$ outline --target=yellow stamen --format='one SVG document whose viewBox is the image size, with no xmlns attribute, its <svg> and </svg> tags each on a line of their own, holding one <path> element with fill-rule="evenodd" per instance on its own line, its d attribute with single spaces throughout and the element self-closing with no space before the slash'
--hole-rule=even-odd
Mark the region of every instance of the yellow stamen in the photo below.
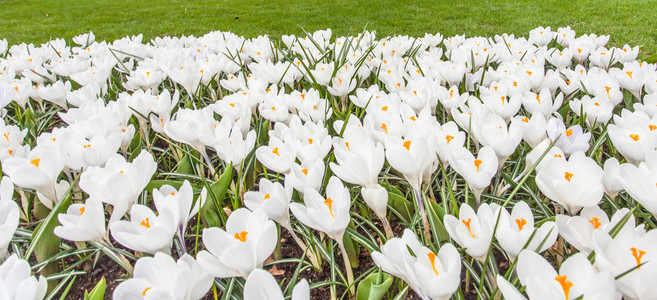
<svg viewBox="0 0 657 300">
<path fill-rule="evenodd" d="M 235 233 L 234 238 L 242 242 L 244 242 L 246 241 L 246 237 L 248 233 L 247 231 L 242 231 L 238 233 Z"/>
<path fill-rule="evenodd" d="M 477 236 L 473 234 L 471 229 L 470 222 L 471 224 L 471 220 L 469 217 L 469 220 L 468 218 L 466 222 L 466 220 L 462 220 L 462 223 L 467 227 L 472 238 L 477 238 Z"/>
<path fill-rule="evenodd" d="M 147 287 L 147 288 L 143 290 L 142 295 L 143 296 L 145 296 L 147 292 L 151 289 L 151 287 Z"/>
<path fill-rule="evenodd" d="M 519 218 L 521 219 L 516 219 L 515 221 L 517 224 L 519 228 L 519 231 L 522 231 L 523 227 L 527 224 L 527 221 L 523 218 Z"/>
<path fill-rule="evenodd" d="M 570 182 L 573 176 L 573 173 L 567 172 L 565 172 L 564 178 L 569 182 Z"/>
<path fill-rule="evenodd" d="M 630 136 L 629 134 L 630 138 L 634 140 L 635 142 L 639 140 L 639 138 L 640 140 L 639 135 L 635 134 L 630 134 Z"/>
<path fill-rule="evenodd" d="M 302 169 L 302 174 L 303 172 L 305 176 L 306 175 L 307 177 L 308 169 Z"/>
<path fill-rule="evenodd" d="M 348 142 L 345 142 L 345 146 L 348 150 L 349 151 L 350 151 L 350 147 Z"/>
<path fill-rule="evenodd" d="M 476 171 L 478 174 L 480 165 L 482 162 L 482 160 L 477 159 L 474 162 L 475 167 L 476 165 Z"/>
<path fill-rule="evenodd" d="M 140 225 L 145 227 L 147 228 L 151 228 L 150 222 L 149 218 L 145 218 L 140 224 Z"/>
<path fill-rule="evenodd" d="M 270 194 L 268 193 L 264 196 L 264 200 L 270 199 Z"/>
<path fill-rule="evenodd" d="M 427 255 L 431 263 L 432 268 L 435 274 L 438 275 L 439 275 L 439 273 L 436 269 L 435 266 L 435 262 L 436 254 L 432 252 L 429 252 Z"/>
<path fill-rule="evenodd" d="M 277 147 L 271 152 L 273 153 L 280 157 L 280 154 L 278 152 L 278 148 Z"/>
<path fill-rule="evenodd" d="M 568 129 L 565 131 L 568 138 L 570 136 L 573 134 L 573 129 Z"/>
<path fill-rule="evenodd" d="M 638 248 L 633 247 L 631 248 L 632 256 L 636 259 L 637 263 L 637 267 L 638 266 L 641 264 L 641 260 L 643 255 L 646 254 L 646 251 L 637 249 Z M 641 268 L 639 267 L 638 267 L 639 269 Z"/>
<path fill-rule="evenodd" d="M 333 200 L 331 198 L 327 198 L 324 202 L 325 205 L 328 206 L 331 215 L 334 219 L 335 217 L 332 210 L 332 206 Z"/>
<path fill-rule="evenodd" d="M 600 221 L 599 223 L 599 218 L 595 217 L 593 217 L 588 221 L 593 225 L 594 229 L 598 229 L 601 225 Z"/>
<path fill-rule="evenodd" d="M 381 128 L 382 129 L 386 132 L 387 135 L 388 133 L 387 127 L 385 123 L 382 123 Z"/>
<path fill-rule="evenodd" d="M 38 168 L 39 167 L 40 159 L 38 158 L 34 159 L 29 162 Z"/>
<path fill-rule="evenodd" d="M 555 280 L 560 283 L 565 295 L 565 299 L 568 299 L 569 295 L 569 291 L 570 289 L 573 285 L 573 283 L 567 280 L 567 276 L 563 275 L 565 276 L 559 276 L 555 277 Z"/>
<path fill-rule="evenodd" d="M 85 207 L 83 206 L 79 208 L 79 215 L 82 215 L 85 211 Z"/>
<path fill-rule="evenodd" d="M 446 144 L 449 145 L 449 144 L 454 138 L 454 137 L 450 135 L 446 135 L 445 140 L 446 138 Z"/>
<path fill-rule="evenodd" d="M 403 147 L 405 147 L 409 152 L 410 150 L 411 141 L 406 141 L 403 143 Z"/>
</svg>

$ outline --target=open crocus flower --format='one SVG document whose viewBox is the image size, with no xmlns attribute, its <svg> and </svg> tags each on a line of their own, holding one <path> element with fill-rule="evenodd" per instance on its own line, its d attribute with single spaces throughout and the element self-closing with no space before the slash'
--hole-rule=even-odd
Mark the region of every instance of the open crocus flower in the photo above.
<svg viewBox="0 0 657 300">
<path fill-rule="evenodd" d="M 647 155 L 657 147 L 657 136 L 651 133 L 648 126 L 644 126 L 644 122 L 631 120 L 623 123 L 623 126 L 611 124 L 607 126 L 607 131 L 610 139 L 617 150 L 631 163 L 637 165 L 641 162 L 647 159 Z"/>
<path fill-rule="evenodd" d="M 56 202 L 59 200 L 56 195 L 56 181 L 58 176 L 64 168 L 64 160 L 59 146 L 54 143 L 35 147 L 25 158 L 19 157 L 12 157 L 5 160 L 2 164 L 2 171 L 8 175 L 18 187 L 33 189 L 45 196 L 49 201 L 44 202 Z"/>
<path fill-rule="evenodd" d="M 534 218 L 531 210 L 525 201 L 518 201 L 515 205 L 510 215 L 506 209 L 499 210 L 501 214 L 498 227 L 495 236 L 501 246 L 510 257 L 511 262 L 517 257 L 521 250 L 525 249 L 540 253 L 551 247 L 555 242 L 558 236 L 558 230 L 555 222 L 546 222 L 536 229 L 534 226 Z"/>
<path fill-rule="evenodd" d="M 278 182 L 272 182 L 264 178 L 261 178 L 258 185 L 260 191 L 249 191 L 244 194 L 244 203 L 246 207 L 253 211 L 261 209 L 266 213 L 268 218 L 280 224 L 282 227 L 292 231 L 289 213 L 289 207 L 292 195 L 291 185 L 287 184 L 284 186 Z"/>
<path fill-rule="evenodd" d="M 613 238 L 607 233 L 603 231 L 597 231 L 593 233 L 593 237 L 595 257 L 595 264 L 602 271 L 607 271 L 616 276 L 624 275 L 616 280 L 616 287 L 617 291 L 624 295 L 626 299 L 649 299 L 657 295 L 657 285 L 655 285 L 653 280 L 657 274 L 657 255 L 657 230 L 652 230 L 646 233 L 641 227 L 634 230 L 624 230 L 620 232 Z"/>
<path fill-rule="evenodd" d="M 176 227 L 174 220 L 173 212 L 169 210 L 160 211 L 158 216 L 148 207 L 140 204 L 136 204 L 132 206 L 130 213 L 131 221 L 125 221 L 122 220 L 111 223 L 109 227 L 113 238 L 119 243 L 124 246 L 135 251 L 144 252 L 152 254 L 159 252 L 163 252 L 169 254 Z"/>
<path fill-rule="evenodd" d="M 353 283 L 353 274 L 347 253 L 344 244 L 343 237 L 350 220 L 350 213 L 351 199 L 349 191 L 338 177 L 332 176 L 326 188 L 326 198 L 322 197 L 318 192 L 306 187 L 304 194 L 304 200 L 305 206 L 298 203 L 291 203 L 290 206 L 291 211 L 300 222 L 309 227 L 325 233 L 337 242 L 340 248 L 345 264 L 348 282 Z M 351 294 L 355 296 L 355 289 L 353 286 L 350 290 Z"/>
<path fill-rule="evenodd" d="M 315 160 L 313 161 L 305 161 L 300 164 L 294 163 L 291 165 L 290 172 L 285 177 L 285 179 L 294 189 L 303 194 L 306 188 L 308 188 L 319 191 L 322 185 L 325 171 L 325 165 L 323 160 Z"/>
<path fill-rule="evenodd" d="M 28 262 L 22 259 L 19 259 L 17 255 L 13 254 L 5 261 L 0 266 L 0 296 L 2 299 L 21 300 L 39 300 L 44 299 L 47 291 L 47 283 L 46 278 L 40 276 L 38 280 L 33 276 L 31 276 L 31 268 Z"/>
<path fill-rule="evenodd" d="M 244 286 L 244 300 L 283 300 L 285 299 L 277 282 L 271 273 L 261 269 L 255 269 L 249 276 Z M 291 300 L 306 300 L 310 299 L 310 288 L 306 279 L 303 279 L 297 283 L 292 291 Z"/>
<path fill-rule="evenodd" d="M 20 210 L 13 198 L 14 188 L 13 183 L 9 177 L 3 177 L 0 183 L 0 259 L 4 258 L 7 254 L 7 247 L 11 241 L 18 226 Z"/>
<path fill-rule="evenodd" d="M 177 262 L 169 255 L 162 253 L 157 253 L 152 257 L 145 257 L 141 258 L 136 262 L 133 276 L 134 277 L 122 282 L 117 286 L 112 295 L 113 299 L 163 299 L 186 300 L 195 300 L 200 299 L 208 292 L 212 285 L 213 281 L 213 277 L 204 270 L 200 263 L 186 253 L 182 255 Z"/>
<path fill-rule="evenodd" d="M 474 194 L 478 206 L 481 195 L 484 189 L 489 186 L 492 179 L 497 174 L 498 163 L 498 159 L 493 149 L 487 146 L 480 149 L 476 158 L 474 156 L 471 152 L 464 147 L 461 147 L 453 150 L 449 160 L 453 169 L 465 179 Z"/>
<path fill-rule="evenodd" d="M 260 163 L 261 163 L 266 167 L 278 173 L 288 173 L 296 158 L 296 154 L 293 147 L 289 144 L 273 136 L 270 136 L 269 144 L 259 147 L 255 152 L 256 157 Z"/>
<path fill-rule="evenodd" d="M 199 262 L 212 276 L 223 278 L 240 276 L 246 279 L 254 269 L 261 268 L 264 262 L 272 253 L 277 243 L 278 236 L 276 227 L 273 221 L 269 220 L 265 212 L 261 210 L 251 211 L 245 208 L 234 210 L 227 220 L 225 230 L 218 228 L 205 228 L 202 234 L 203 242 L 207 250 L 200 251 L 197 256 Z"/>
<path fill-rule="evenodd" d="M 121 219 L 135 202 L 152 177 L 156 170 L 157 165 L 150 153 L 144 150 L 130 163 L 126 162 L 124 158 L 118 154 L 109 158 L 104 168 L 96 167 L 91 167 L 82 173 L 79 184 L 81 189 L 93 198 L 101 200 L 105 203 L 113 205 L 113 210 L 110 222 Z"/>
<path fill-rule="evenodd" d="M 514 153 L 523 136 L 523 129 L 520 121 L 513 119 L 508 127 L 505 122 L 500 116 L 493 114 L 488 114 L 475 120 L 476 123 L 473 131 L 476 136 L 478 141 L 483 145 L 489 147 L 494 150 L 497 157 L 498 169 L 501 169 L 504 163 L 510 155 Z"/>
<path fill-rule="evenodd" d="M 193 205 L 193 191 L 190 182 L 185 180 L 179 190 L 169 185 L 164 185 L 159 189 L 152 190 L 153 201 L 159 213 L 161 214 L 169 210 L 173 218 L 173 223 L 175 227 L 175 233 L 181 243 L 181 246 L 185 249 L 184 237 L 188 222 L 191 218 L 197 215 L 199 209 L 205 202 L 207 198 L 207 189 L 203 187 L 197 201 Z"/>
<path fill-rule="evenodd" d="M 71 204 L 68 208 L 66 214 L 59 214 L 58 219 L 61 225 L 54 228 L 54 234 L 63 239 L 79 242 L 86 241 L 91 241 L 105 243 L 107 240 L 103 203 L 98 199 L 93 197 L 86 200 L 84 204 Z"/>
<path fill-rule="evenodd" d="M 373 261 L 384 271 L 403 280 L 423 299 L 448 299 L 457 289 L 460 281 L 461 265 L 461 258 L 455 247 L 451 244 L 447 243 L 442 246 L 437 254 L 421 244 L 411 229 L 405 229 L 401 238 L 393 238 L 387 241 L 381 248 L 381 252 L 376 251 L 372 253 Z"/>
<path fill-rule="evenodd" d="M 539 188 L 547 197 L 561 205 L 571 214 L 576 214 L 581 208 L 594 206 L 598 204 L 602 198 L 604 191 L 602 180 L 604 173 L 601 167 L 592 159 L 588 157 L 582 152 L 578 151 L 571 155 L 568 161 L 562 157 L 553 157 L 546 161 L 544 167 L 539 169 L 536 178 L 536 183 Z"/>
<path fill-rule="evenodd" d="M 587 151 L 589 148 L 589 141 L 591 136 L 591 132 L 584 133 L 580 125 L 576 125 L 566 128 L 562 121 L 556 118 L 552 118 L 548 121 L 546 129 L 548 137 L 553 141 L 558 138 L 557 142 L 555 145 L 561 149 L 567 156 L 577 151 Z"/>
<path fill-rule="evenodd" d="M 610 272 L 602 271 L 597 271 L 583 254 L 577 253 L 565 260 L 560 267 L 559 272 L 555 271 L 551 264 L 538 254 L 528 250 L 524 250 L 519 254 L 516 270 L 521 284 L 526 287 L 525 291 L 530 299 L 557 299 L 572 300 L 582 296 L 586 299 L 615 299 L 614 278 Z M 517 299 L 518 294 L 509 292 L 511 287 L 500 288 L 506 299 Z"/>
<path fill-rule="evenodd" d="M 488 252 L 491 241 L 493 237 L 493 230 L 495 226 L 496 218 L 499 208 L 498 204 L 490 204 L 485 203 L 480 206 L 476 214 L 468 204 L 465 203 L 461 205 L 459 212 L 459 219 L 452 215 L 445 215 L 444 220 L 445 228 L 454 241 L 466 249 L 467 254 L 483 262 Z"/>
<path fill-rule="evenodd" d="M 569 216 L 561 214 L 556 215 L 555 221 L 559 229 L 559 233 L 567 242 L 578 250 L 586 255 L 590 254 L 593 250 L 593 236 L 594 232 L 601 230 L 605 232 L 609 232 L 629 213 L 629 209 L 623 208 L 615 212 L 612 216 L 610 220 L 604 211 L 597 206 L 583 208 L 578 216 Z M 636 230 L 634 215 L 630 217 L 621 230 L 621 231 L 630 230 Z"/>
<path fill-rule="evenodd" d="M 535 113 L 529 118 L 525 116 L 518 116 L 513 119 L 520 124 L 522 128 L 523 132 L 523 140 L 527 142 L 531 146 L 529 147 L 535 148 L 539 143 L 545 139 L 546 135 L 546 128 L 547 124 L 544 116 L 540 113 Z"/>
</svg>

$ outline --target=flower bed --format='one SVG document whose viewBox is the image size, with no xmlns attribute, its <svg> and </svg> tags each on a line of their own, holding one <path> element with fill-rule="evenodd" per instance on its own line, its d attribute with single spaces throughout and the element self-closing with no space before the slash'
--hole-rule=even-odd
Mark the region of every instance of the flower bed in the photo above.
<svg viewBox="0 0 657 300">
<path fill-rule="evenodd" d="M 504 34 L 489 38 L 433 35 L 377 38 L 375 31 L 335 39 L 328 30 L 296 37 L 246 39 L 227 32 L 211 32 L 202 37 L 164 37 L 145 42 L 137 35 L 109 43 L 96 41 L 92 32 L 75 37 L 71 46 L 59 38 L 41 46 L 0 44 L 1 167 L 0 208 L 1 240 L 0 289 L 13 300 L 63 297 L 90 298 L 240 299 L 383 298 L 459 299 L 504 297 L 508 299 L 575 299 L 579 297 L 645 299 L 657 294 L 650 282 L 657 274 L 650 260 L 657 257 L 657 130 L 657 66 L 637 61 L 638 47 L 605 47 L 610 36 L 578 35 L 568 27 L 555 30 L 540 27 L 530 31 L 528 38 Z M 98 273 L 100 261 L 109 279 Z"/>
</svg>

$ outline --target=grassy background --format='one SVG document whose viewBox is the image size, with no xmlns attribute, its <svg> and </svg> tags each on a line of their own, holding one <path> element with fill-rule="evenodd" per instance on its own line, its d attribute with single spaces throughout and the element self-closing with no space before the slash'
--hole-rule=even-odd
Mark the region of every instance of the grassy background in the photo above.
<svg viewBox="0 0 657 300">
<path fill-rule="evenodd" d="M 657 19 L 654 13 L 657 4 L 655 0 L 597 1 L 526 0 L 498 1 L 474 0 L 456 2 L 423 0 L 419 1 L 371 1 L 365 0 L 305 1 L 286 0 L 266 1 L 244 0 L 202 0 L 198 1 L 178 0 L 144 1 L 114 0 L 54 0 L 50 1 L 0 0 L 0 39 L 7 38 L 10 43 L 43 43 L 52 38 L 64 37 L 69 40 L 72 36 L 92 30 L 99 40 L 112 40 L 128 35 L 143 33 L 146 41 L 155 36 L 171 35 L 200 35 L 213 30 L 229 31 L 248 37 L 266 34 L 275 37 L 285 34 L 302 34 L 304 29 L 309 31 L 332 28 L 335 36 L 359 32 L 365 28 L 378 31 L 379 36 L 403 34 L 415 36 L 439 32 L 447 36 L 459 34 L 490 36 L 504 32 L 527 36 L 529 30 L 539 26 L 570 26 L 579 33 L 611 34 L 610 45 L 622 47 L 625 43 L 641 46 L 643 54 L 657 53 Z"/>
</svg>

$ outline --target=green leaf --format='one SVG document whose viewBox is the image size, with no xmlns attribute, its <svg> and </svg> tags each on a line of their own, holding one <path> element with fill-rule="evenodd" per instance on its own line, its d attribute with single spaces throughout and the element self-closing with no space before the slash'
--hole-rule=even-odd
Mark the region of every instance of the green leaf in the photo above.
<svg viewBox="0 0 657 300">
<path fill-rule="evenodd" d="M 380 271 L 377 273 L 373 273 L 369 275 L 365 278 L 358 284 L 357 291 L 356 300 L 379 300 L 383 298 L 389 289 L 393 282 L 393 277 Z"/>
<path fill-rule="evenodd" d="M 359 264 L 359 253 L 360 249 L 358 244 L 354 242 L 349 232 L 345 232 L 343 239 L 344 245 L 350 260 L 351 266 L 354 268 L 358 268 Z M 355 231 L 356 229 L 352 221 L 349 225 L 349 227 Z"/>
<path fill-rule="evenodd" d="M 435 231 L 437 232 L 439 241 L 444 242 L 449 240 L 449 236 L 444 225 L 442 221 L 444 217 L 445 213 L 444 209 L 440 205 L 434 201 L 427 199 L 427 201 L 430 205 L 429 213 L 429 217 L 431 222 L 431 226 L 435 226 Z"/>
<path fill-rule="evenodd" d="M 104 297 L 105 292 L 106 288 L 106 281 L 105 277 L 102 277 L 101 279 L 91 292 L 87 293 L 86 289 L 85 292 L 84 299 L 87 300 L 102 300 Z"/>
<path fill-rule="evenodd" d="M 412 203 L 404 197 L 396 193 L 388 192 L 388 205 L 395 210 L 409 223 L 414 213 L 414 207 Z"/>
<path fill-rule="evenodd" d="M 65 213 L 71 203 L 71 199 L 70 194 L 57 204 L 46 218 L 37 226 L 32 235 L 32 240 L 24 257 L 29 258 L 34 251 L 38 262 L 43 262 L 59 252 L 59 247 L 61 243 L 61 239 L 54 234 L 54 228 L 59 225 L 60 225 L 57 216 L 61 213 Z M 57 264 L 47 264 L 41 271 L 41 275 L 49 275 L 57 272 L 58 268 Z"/>
<path fill-rule="evenodd" d="M 215 215 L 219 216 L 221 221 L 225 222 L 227 218 L 222 208 L 223 206 L 222 204 L 233 177 L 233 167 L 231 162 L 226 168 L 223 173 L 217 181 L 208 186 L 208 193 L 209 201 L 205 201 L 205 203 L 202 208 L 203 221 L 205 225 L 210 225 L 206 217 L 207 216 L 206 211 L 211 210 L 215 213 Z"/>
<path fill-rule="evenodd" d="M 159 189 L 163 186 L 165 185 L 169 185 L 175 188 L 176 189 L 180 189 L 180 186 L 181 188 L 183 182 L 175 180 L 151 180 L 147 185 L 145 189 L 148 192 L 150 192 L 154 189 Z"/>
<path fill-rule="evenodd" d="M 175 166 L 176 173 L 185 174 L 195 174 L 194 169 L 192 165 L 192 160 L 189 154 L 185 154 L 178 164 Z"/>
<path fill-rule="evenodd" d="M 210 209 L 209 209 L 204 212 L 204 218 L 207 224 L 207 227 L 219 227 L 221 226 L 221 222 L 219 217 L 215 211 Z"/>
</svg>

